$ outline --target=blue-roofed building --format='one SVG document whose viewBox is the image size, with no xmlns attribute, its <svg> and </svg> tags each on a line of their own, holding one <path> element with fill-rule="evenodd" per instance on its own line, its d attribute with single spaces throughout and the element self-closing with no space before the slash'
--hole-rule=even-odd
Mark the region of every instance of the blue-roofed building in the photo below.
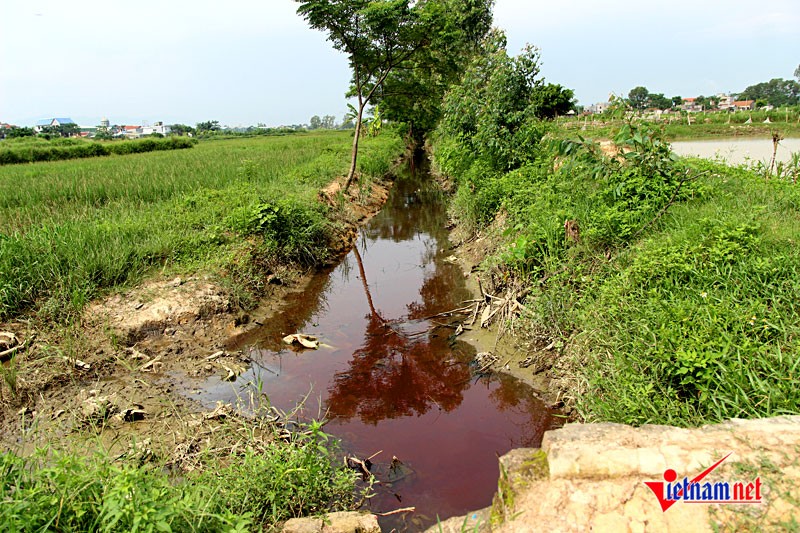
<svg viewBox="0 0 800 533">
<path fill-rule="evenodd" d="M 57 127 L 62 125 L 73 124 L 77 124 L 70 118 L 65 117 L 63 118 L 53 118 L 49 119 L 39 120 L 34 127 L 34 131 L 40 132 L 44 127 L 53 126 Z"/>
</svg>

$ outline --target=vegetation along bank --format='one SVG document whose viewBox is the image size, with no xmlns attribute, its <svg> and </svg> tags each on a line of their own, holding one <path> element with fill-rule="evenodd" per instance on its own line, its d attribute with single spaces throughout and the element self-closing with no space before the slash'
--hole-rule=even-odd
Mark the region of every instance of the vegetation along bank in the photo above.
<svg viewBox="0 0 800 533">
<path fill-rule="evenodd" d="M 345 192 L 342 187 L 353 131 L 200 142 L 194 149 L 2 167 L 0 174 L 0 349 L 2 356 L 0 428 L 4 452 L 0 461 L 0 529 L 12 531 L 58 530 L 255 530 L 297 516 L 357 507 L 363 494 L 351 472 L 330 461 L 336 447 L 318 424 L 299 412 L 280 413 L 256 388 L 241 391 L 240 405 L 208 409 L 192 401 L 185 385 L 217 374 L 234 379 L 249 364 L 245 354 L 225 350 L 225 340 L 265 320 L 286 293 L 301 287 L 307 270 L 327 265 L 352 243 L 357 223 L 377 211 L 385 198 L 389 169 L 404 150 L 400 138 L 390 133 L 362 140 L 359 182 Z"/>
<path fill-rule="evenodd" d="M 0 320 L 2 468 L 0 472 L 0 530 L 162 529 L 244 530 L 273 527 L 290 517 L 358 506 L 368 494 L 353 475 L 329 461 L 335 447 L 318 422 L 273 409 L 257 383 L 241 390 L 240 405 L 200 408 L 190 400 L 192 379 L 217 374 L 232 381 L 250 364 L 246 354 L 226 350 L 224 340 L 267 318 L 279 299 L 301 283 L 304 270 L 330 263 L 348 244 L 358 222 L 375 211 L 385 196 L 384 176 L 404 149 L 426 143 L 438 173 L 453 184 L 451 212 L 464 250 L 479 242 L 481 289 L 517 303 L 512 331 L 524 357 L 514 362 L 530 374 L 545 375 L 574 419 L 693 426 L 735 417 L 751 418 L 798 412 L 798 391 L 800 190 L 792 177 L 674 157 L 659 125 L 622 115 L 604 131 L 576 130 L 551 119 L 571 109 L 572 91 L 543 80 L 535 47 L 509 57 L 503 33 L 491 28 L 491 2 L 445 0 L 419 3 L 372 3 L 363 10 L 334 9 L 315 1 L 301 2 L 301 13 L 314 28 L 328 30 L 344 18 L 354 33 L 375 38 L 331 41 L 352 60 L 357 98 L 356 131 L 204 141 L 190 149 L 4 166 L 0 171 Z M 361 136 L 362 114 L 372 111 L 377 137 Z M 612 144 L 597 145 L 588 135 L 608 137 Z"/>
<path fill-rule="evenodd" d="M 524 362 L 532 371 L 545 373 L 580 418 L 634 424 L 657 423 L 690 426 L 737 417 L 750 418 L 798 412 L 800 309 L 797 304 L 800 224 L 800 189 L 790 175 L 785 179 L 744 168 L 732 168 L 705 161 L 677 159 L 656 125 L 626 123 L 614 131 L 612 146 L 569 135 L 538 119 L 528 98 L 513 98 L 514 91 L 534 90 L 535 85 L 521 71 L 522 58 L 509 58 L 501 46 L 475 59 L 461 82 L 445 97 L 443 118 L 432 138 L 432 151 L 437 169 L 455 182 L 452 212 L 467 242 L 480 235 L 498 244 L 483 264 L 483 276 L 498 294 L 513 293 L 525 306 L 516 326 L 519 340 L 530 353 Z M 508 100 L 488 95 L 509 94 Z"/>
</svg>

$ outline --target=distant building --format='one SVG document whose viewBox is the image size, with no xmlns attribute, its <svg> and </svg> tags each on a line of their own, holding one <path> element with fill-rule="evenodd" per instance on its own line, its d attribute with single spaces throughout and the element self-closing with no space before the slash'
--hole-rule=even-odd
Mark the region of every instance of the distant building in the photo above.
<svg viewBox="0 0 800 533">
<path fill-rule="evenodd" d="M 602 103 L 598 103 L 591 105 L 586 108 L 586 112 L 594 114 L 601 114 L 610 108 L 611 104 L 610 102 L 606 102 Z"/>
<path fill-rule="evenodd" d="M 73 124 L 77 124 L 70 118 L 52 118 L 38 121 L 34 127 L 34 130 L 38 133 L 42 131 L 45 127 L 49 127 L 51 126 L 56 127 L 64 125 Z"/>
<path fill-rule="evenodd" d="M 693 97 L 682 98 L 683 102 L 682 109 L 688 112 L 699 112 L 703 111 L 703 106 L 697 103 L 697 99 Z"/>
<path fill-rule="evenodd" d="M 737 101 L 733 102 L 733 106 L 735 110 L 740 111 L 755 110 L 755 100 L 743 100 L 741 101 Z"/>
<path fill-rule="evenodd" d="M 171 130 L 170 126 L 163 125 L 163 122 L 157 122 L 152 126 L 142 126 L 142 135 L 151 135 L 157 133 L 163 135 L 168 135 Z"/>
<path fill-rule="evenodd" d="M 721 93 L 716 96 L 717 102 L 717 108 L 724 111 L 731 110 L 735 110 L 735 98 L 728 94 Z"/>
<path fill-rule="evenodd" d="M 131 139 L 140 137 L 142 134 L 142 127 L 133 125 L 123 125 L 117 127 L 117 131 L 114 135 L 118 137 L 122 137 L 131 138 Z"/>
</svg>

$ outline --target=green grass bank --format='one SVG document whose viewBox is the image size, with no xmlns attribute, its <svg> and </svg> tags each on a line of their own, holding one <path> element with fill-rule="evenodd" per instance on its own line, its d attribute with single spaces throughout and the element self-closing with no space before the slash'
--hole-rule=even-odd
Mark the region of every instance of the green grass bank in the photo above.
<svg viewBox="0 0 800 533">
<path fill-rule="evenodd" d="M 626 125 L 613 131 L 614 147 L 602 147 L 551 124 L 521 126 L 519 132 L 540 128 L 539 142 L 522 157 L 518 154 L 499 163 L 483 154 L 495 154 L 506 145 L 501 139 L 485 147 L 477 136 L 440 127 L 432 149 L 437 170 L 455 179 L 457 189 L 450 208 L 455 219 L 474 234 L 493 235 L 500 244 L 482 266 L 499 290 L 512 289 L 524 298 L 525 308 L 517 333 L 526 341 L 537 370 L 551 374 L 554 386 L 575 406 L 581 418 L 639 425 L 649 423 L 694 426 L 736 417 L 753 418 L 800 412 L 800 275 L 800 185 L 742 168 L 732 168 L 701 160 L 681 160 L 672 154 L 658 127 Z M 548 344 L 557 350 L 541 350 Z"/>
</svg>

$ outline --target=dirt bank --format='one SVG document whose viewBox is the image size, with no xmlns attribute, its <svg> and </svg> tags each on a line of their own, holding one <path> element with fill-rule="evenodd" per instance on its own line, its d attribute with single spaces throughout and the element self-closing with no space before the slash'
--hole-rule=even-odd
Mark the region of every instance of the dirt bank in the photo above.
<svg viewBox="0 0 800 533">
<path fill-rule="evenodd" d="M 89 428 L 110 446 L 126 449 L 132 439 L 149 439 L 153 447 L 161 446 L 171 450 L 199 423 L 216 418 L 191 398 L 193 392 L 212 374 L 231 381 L 248 367 L 247 353 L 226 351 L 230 339 L 261 325 L 277 312 L 288 293 L 302 290 L 312 273 L 286 267 L 273 269 L 265 279 L 260 307 L 246 312 L 239 308 L 218 274 L 199 274 L 176 277 L 153 276 L 135 287 L 92 302 L 79 322 L 67 327 L 38 323 L 35 317 L 0 324 L 0 330 L 14 335 L 0 351 L 13 350 L 3 368 L 3 381 L 0 385 L 0 436 L 6 449 L 73 436 L 82 437 Z M 336 233 L 330 245 L 335 260 L 352 247 L 358 227 L 381 209 L 392 183 L 388 178 L 342 196 L 338 181 L 320 192 L 320 200 L 337 207 Z"/>
</svg>

